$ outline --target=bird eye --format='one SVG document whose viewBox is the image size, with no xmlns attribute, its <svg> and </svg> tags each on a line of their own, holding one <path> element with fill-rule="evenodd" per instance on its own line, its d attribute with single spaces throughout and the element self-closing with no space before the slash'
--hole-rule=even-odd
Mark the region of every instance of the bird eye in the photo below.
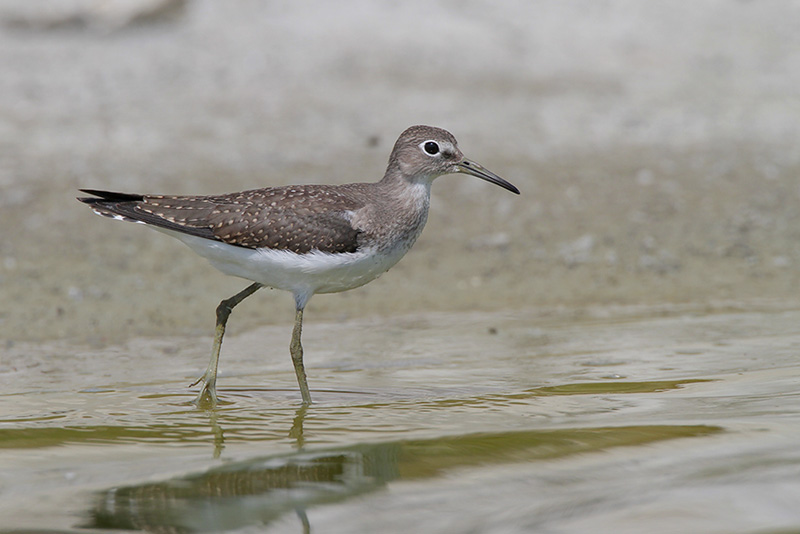
<svg viewBox="0 0 800 534">
<path fill-rule="evenodd" d="M 439 147 L 437 143 L 432 141 L 428 141 L 424 143 L 424 151 L 430 155 L 436 155 L 440 151 Z"/>
</svg>

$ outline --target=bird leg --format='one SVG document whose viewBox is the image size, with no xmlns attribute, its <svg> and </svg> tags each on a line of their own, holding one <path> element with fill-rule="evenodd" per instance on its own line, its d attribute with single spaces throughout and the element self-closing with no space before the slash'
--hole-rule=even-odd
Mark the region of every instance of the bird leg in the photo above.
<svg viewBox="0 0 800 534">
<path fill-rule="evenodd" d="M 303 405 L 308 405 L 312 403 L 303 362 L 303 349 L 301 344 L 301 340 L 303 313 L 303 308 L 299 307 L 296 310 L 295 324 L 293 329 L 290 347 L 290 352 L 301 393 Z"/>
<path fill-rule="evenodd" d="M 234 307 L 262 287 L 260 283 L 253 283 L 242 291 L 231 297 L 225 300 L 221 301 L 216 310 L 216 327 L 210 362 L 204 374 L 189 386 L 192 387 L 203 381 L 204 384 L 195 401 L 197 405 L 208 405 L 215 406 L 217 402 L 216 387 L 216 380 L 219 360 L 219 356 L 227 321 Z"/>
</svg>

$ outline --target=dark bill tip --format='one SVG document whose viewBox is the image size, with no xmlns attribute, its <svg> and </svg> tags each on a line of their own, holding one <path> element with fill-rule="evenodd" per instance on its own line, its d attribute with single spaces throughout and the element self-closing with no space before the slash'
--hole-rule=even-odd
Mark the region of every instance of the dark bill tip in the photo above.
<svg viewBox="0 0 800 534">
<path fill-rule="evenodd" d="M 516 194 L 520 194 L 519 189 L 514 185 L 474 162 L 466 159 L 465 159 L 456 165 L 457 171 L 474 176 L 499 186 Z"/>
</svg>

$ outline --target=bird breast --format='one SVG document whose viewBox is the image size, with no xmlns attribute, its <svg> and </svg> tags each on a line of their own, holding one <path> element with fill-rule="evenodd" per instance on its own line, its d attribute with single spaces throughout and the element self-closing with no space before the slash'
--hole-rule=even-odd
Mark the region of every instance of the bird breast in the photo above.
<svg viewBox="0 0 800 534">
<path fill-rule="evenodd" d="M 372 203 L 351 214 L 351 224 L 362 232 L 362 241 L 365 246 L 372 247 L 385 254 L 401 252 L 401 256 L 411 248 L 421 233 L 427 220 L 430 198 L 430 183 L 418 183 L 403 188 L 398 191 L 390 191 L 387 195 L 380 197 L 386 201 Z"/>
</svg>

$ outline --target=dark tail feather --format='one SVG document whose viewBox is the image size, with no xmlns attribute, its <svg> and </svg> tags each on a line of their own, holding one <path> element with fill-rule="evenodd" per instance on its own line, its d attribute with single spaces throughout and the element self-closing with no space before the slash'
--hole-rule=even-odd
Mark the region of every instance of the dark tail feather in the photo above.
<svg viewBox="0 0 800 534">
<path fill-rule="evenodd" d="M 95 196 L 93 197 L 78 197 L 77 200 L 91 205 L 101 202 L 112 202 L 141 201 L 144 199 L 143 195 L 98 190 L 88 189 L 80 189 L 80 191 Z"/>
<path fill-rule="evenodd" d="M 132 194 L 86 189 L 80 189 L 80 191 L 88 194 L 95 195 L 94 197 L 78 197 L 77 200 L 90 206 L 93 211 L 98 214 L 106 217 L 123 220 L 131 222 L 141 222 L 142 217 L 136 213 L 136 203 L 144 199 L 143 195 Z"/>
</svg>

